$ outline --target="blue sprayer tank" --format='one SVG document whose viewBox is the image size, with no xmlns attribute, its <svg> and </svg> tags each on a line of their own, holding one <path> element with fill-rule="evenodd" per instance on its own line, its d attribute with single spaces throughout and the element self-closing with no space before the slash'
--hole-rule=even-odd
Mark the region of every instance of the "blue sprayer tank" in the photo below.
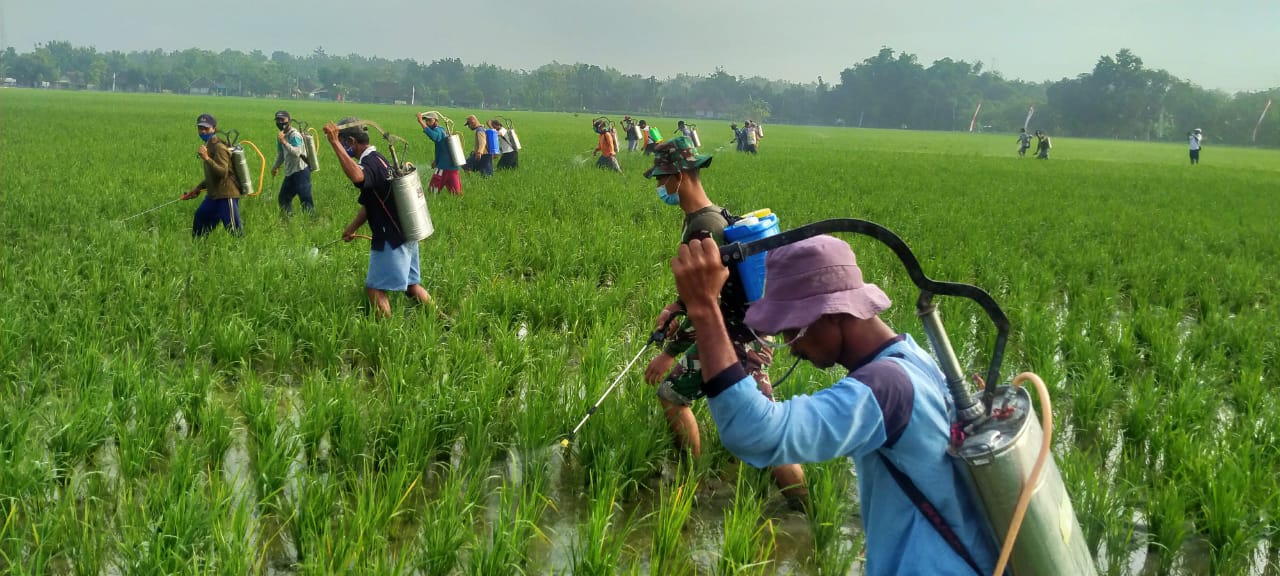
<svg viewBox="0 0 1280 576">
<path fill-rule="evenodd" d="M 743 215 L 742 219 L 724 229 L 724 236 L 727 242 L 750 242 L 779 234 L 779 224 L 777 216 L 768 209 L 762 209 Z M 744 261 L 737 264 L 739 273 L 748 303 L 754 302 L 764 295 L 767 251 L 747 257 Z"/>
<path fill-rule="evenodd" d="M 485 131 L 486 140 L 487 144 L 488 154 L 497 156 L 500 153 L 497 130 L 492 128 L 487 128 Z"/>
</svg>

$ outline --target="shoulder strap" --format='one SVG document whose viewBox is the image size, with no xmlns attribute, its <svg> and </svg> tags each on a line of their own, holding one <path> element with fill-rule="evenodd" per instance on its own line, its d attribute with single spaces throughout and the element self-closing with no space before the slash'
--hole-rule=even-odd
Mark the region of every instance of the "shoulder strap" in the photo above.
<svg viewBox="0 0 1280 576">
<path fill-rule="evenodd" d="M 876 453 L 894 480 L 930 524 L 948 544 L 965 562 L 979 576 L 983 574 L 976 562 L 955 533 L 947 524 L 934 506 L 905 473 L 895 466 L 885 455 L 882 451 L 877 449 Z"/>
</svg>

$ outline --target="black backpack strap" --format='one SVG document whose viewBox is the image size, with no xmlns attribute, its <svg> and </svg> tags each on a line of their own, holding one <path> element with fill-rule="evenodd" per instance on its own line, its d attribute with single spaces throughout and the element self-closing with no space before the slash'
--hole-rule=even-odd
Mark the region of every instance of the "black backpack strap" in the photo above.
<svg viewBox="0 0 1280 576">
<path fill-rule="evenodd" d="M 877 450 L 877 454 L 895 481 L 916 507 L 948 544 L 979 576 L 983 574 L 976 562 L 955 533 L 946 523 L 937 510 L 906 474 L 899 470 L 883 453 Z"/>
</svg>

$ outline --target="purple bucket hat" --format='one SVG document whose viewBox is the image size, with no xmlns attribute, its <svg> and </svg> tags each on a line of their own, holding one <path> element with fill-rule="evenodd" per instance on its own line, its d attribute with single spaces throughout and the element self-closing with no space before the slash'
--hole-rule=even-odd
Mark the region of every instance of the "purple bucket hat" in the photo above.
<svg viewBox="0 0 1280 576">
<path fill-rule="evenodd" d="M 854 254 L 848 244 L 831 236 L 821 235 L 769 251 L 766 261 L 766 287 L 764 296 L 749 307 L 745 316 L 746 323 L 754 330 L 762 334 L 776 334 L 785 330 L 805 328 L 823 315 L 845 313 L 861 319 L 869 319 L 889 308 L 891 301 L 879 287 L 864 282 Z"/>
</svg>

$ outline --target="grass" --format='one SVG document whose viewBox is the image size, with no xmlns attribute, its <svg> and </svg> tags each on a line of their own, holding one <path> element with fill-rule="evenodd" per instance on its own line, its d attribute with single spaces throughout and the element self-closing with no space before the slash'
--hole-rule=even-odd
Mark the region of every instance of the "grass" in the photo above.
<svg viewBox="0 0 1280 576">
<path fill-rule="evenodd" d="M 623 176 L 574 165 L 571 158 L 595 142 L 582 115 L 513 112 L 525 144 L 519 172 L 485 180 L 464 176 L 465 197 L 431 196 L 436 235 L 420 245 L 424 285 L 455 321 L 446 329 L 430 310 L 393 297 L 391 319 L 370 319 L 363 291 L 367 247 L 340 243 L 309 259 L 309 249 L 337 236 L 356 210 L 354 190 L 330 161 L 313 178 L 317 215 L 282 220 L 269 192 L 241 203 L 247 235 L 188 238 L 193 203 L 178 203 L 122 224 L 119 219 L 171 200 L 199 178 L 191 118 L 207 110 L 257 143 L 271 141 L 271 113 L 283 106 L 314 125 L 350 114 L 367 118 L 412 141 L 418 132 L 408 107 L 172 96 L 63 93 L 5 89 L 0 151 L 0 169 L 0 285 L 0 539 L 0 572 L 327 573 L 552 573 L 587 566 L 681 574 L 725 546 L 725 570 L 848 573 L 861 549 L 843 462 L 809 467 L 813 508 L 801 565 L 780 565 L 787 542 L 751 511 L 772 509 L 779 496 L 740 486 L 725 505 L 704 497 L 715 478 L 733 478 L 738 464 L 721 447 L 704 405 L 698 405 L 707 472 L 662 473 L 682 465 L 652 392 L 634 368 L 578 435 L 562 466 L 545 457 L 637 351 L 655 312 L 675 295 L 668 264 L 679 233 L 679 213 L 656 201 L 641 155 L 622 155 Z M 1053 161 L 1016 160 L 1004 136 L 774 126 L 756 158 L 721 151 L 702 177 L 712 199 L 738 213 L 769 206 L 787 228 L 824 218 L 853 216 L 883 223 L 907 240 L 933 278 L 974 283 L 993 292 L 1013 321 L 1004 373 L 1041 372 L 1058 401 L 1058 459 L 1091 548 L 1104 551 L 1103 571 L 1127 571 L 1128 549 L 1146 545 L 1157 573 L 1248 571 L 1263 540 L 1276 571 L 1280 462 L 1277 452 L 1277 307 L 1280 152 L 1222 148 L 1193 170 L 1177 145 L 1057 139 Z M 885 320 L 925 341 L 910 305 L 917 294 L 891 253 L 868 241 L 850 239 L 865 274 L 894 298 Z M 985 367 L 993 334 L 971 305 L 942 299 L 943 317 L 967 371 Z M 812 392 L 837 376 L 801 365 L 780 395 Z M 580 539 L 548 539 L 544 511 L 584 523 Z M 107 117 L 131 132 L 85 131 L 76 118 Z M 431 148 L 415 140 L 408 159 L 424 165 Z M 708 119 L 699 123 L 705 137 L 728 128 Z M 457 121 L 472 111 L 442 110 Z M 628 523 L 635 509 L 654 514 Z"/>
</svg>

